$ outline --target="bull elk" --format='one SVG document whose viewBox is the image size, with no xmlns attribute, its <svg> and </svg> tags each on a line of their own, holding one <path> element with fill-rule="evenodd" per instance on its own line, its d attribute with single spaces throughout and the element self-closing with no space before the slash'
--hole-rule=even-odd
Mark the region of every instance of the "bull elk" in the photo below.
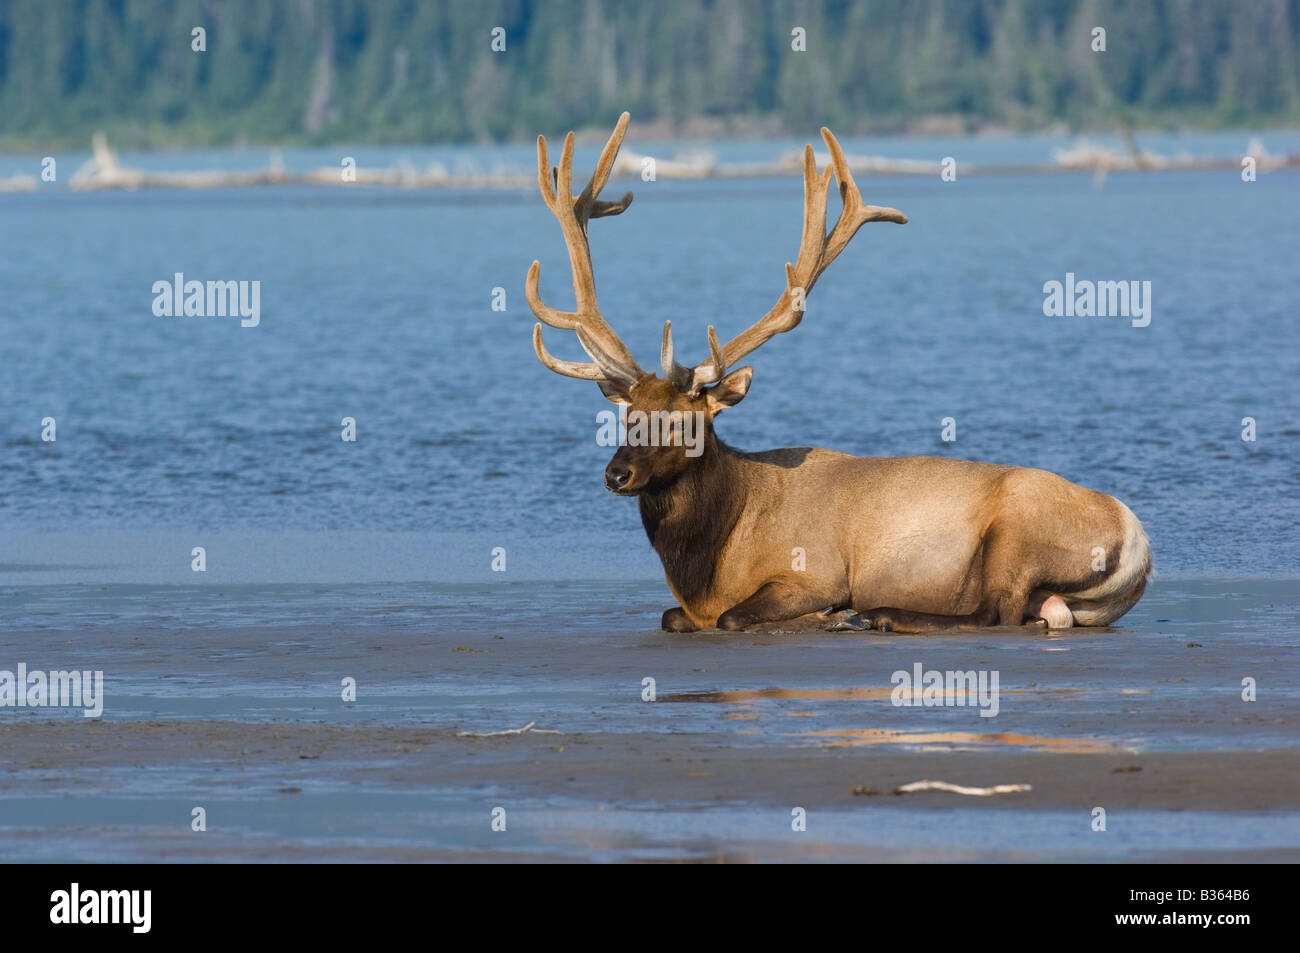
<svg viewBox="0 0 1300 953">
<path fill-rule="evenodd" d="M 575 199 L 572 190 L 573 132 L 567 136 L 558 168 L 550 168 L 545 137 L 538 137 L 538 180 L 545 203 L 560 223 L 570 261 L 577 308 L 572 312 L 555 311 L 539 299 L 537 260 L 527 274 L 526 297 L 539 322 L 574 332 L 590 362 L 558 360 L 543 346 L 541 324 L 534 326 L 533 347 L 544 366 L 562 375 L 593 382 L 628 414 L 670 421 L 668 441 L 625 440 L 604 471 L 605 485 L 617 495 L 638 497 L 641 519 L 679 605 L 663 613 L 662 628 L 681 633 L 711 626 L 735 631 L 758 623 L 839 618 L 838 627 L 920 632 L 954 627 L 1107 625 L 1124 615 L 1142 596 L 1151 567 L 1149 545 L 1141 524 L 1124 503 L 1042 470 L 933 457 L 855 457 L 809 446 L 748 453 L 728 447 L 714 433 L 713 418 L 743 400 L 754 371 L 738 362 L 774 336 L 800 324 L 804 297 L 864 223 L 908 221 L 897 209 L 865 205 L 835 136 L 822 128 L 831 163 L 818 173 L 811 144 L 803 152 L 804 206 L 801 246 L 778 302 L 758 322 L 724 345 L 708 327 L 709 359 L 689 368 L 676 362 L 670 322 L 664 322 L 659 376 L 643 370 L 598 310 L 587 230 L 590 219 L 620 214 L 630 206 L 631 192 L 614 201 L 600 200 L 630 119 L 624 112 L 601 154 L 593 176 Z M 827 200 L 832 173 L 844 206 L 832 230 L 826 231 Z M 680 437 L 688 417 L 701 422 L 702 439 L 693 455 Z"/>
</svg>

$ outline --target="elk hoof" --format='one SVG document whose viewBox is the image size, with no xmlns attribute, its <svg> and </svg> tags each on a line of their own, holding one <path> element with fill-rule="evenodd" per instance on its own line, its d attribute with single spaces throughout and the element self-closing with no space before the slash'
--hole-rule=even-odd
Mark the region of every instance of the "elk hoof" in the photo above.
<svg viewBox="0 0 1300 953">
<path fill-rule="evenodd" d="M 693 632 L 698 630 L 697 626 L 693 624 L 682 608 L 675 607 L 664 612 L 661 622 L 662 629 L 671 632 Z"/>
<path fill-rule="evenodd" d="M 738 613 L 729 611 L 723 613 L 718 619 L 716 624 L 718 629 L 731 632 L 740 631 L 748 624 L 748 620 Z"/>
</svg>

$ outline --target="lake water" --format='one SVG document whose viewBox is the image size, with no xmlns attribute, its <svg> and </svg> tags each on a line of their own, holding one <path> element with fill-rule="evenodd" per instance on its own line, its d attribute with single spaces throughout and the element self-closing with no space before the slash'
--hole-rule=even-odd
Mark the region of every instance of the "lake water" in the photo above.
<svg viewBox="0 0 1300 953">
<path fill-rule="evenodd" d="M 189 548 L 230 535 L 301 533 L 334 542 L 260 560 L 262 545 L 209 550 L 209 579 L 304 580 L 490 580 L 490 547 L 507 547 L 507 579 L 658 575 L 632 501 L 609 497 L 600 480 L 610 450 L 596 444 L 595 414 L 609 406 L 593 386 L 550 374 L 534 358 L 522 279 L 533 257 L 541 259 L 543 297 L 560 307 L 572 299 L 560 233 L 535 193 L 303 188 L 80 194 L 54 189 L 0 197 L 3 365 L 0 369 L 0 525 L 5 537 L 2 582 L 93 580 L 75 567 L 94 564 L 105 578 L 192 583 Z M 746 449 L 811 443 L 860 454 L 940 454 L 1046 468 L 1127 501 L 1145 523 L 1162 574 L 1300 576 L 1300 434 L 1295 309 L 1300 175 L 1276 172 L 1248 185 L 1234 172 L 1112 176 L 1098 192 L 1087 175 L 938 179 L 863 177 L 866 200 L 903 208 L 911 224 L 867 226 L 814 290 L 805 323 L 755 354 L 756 380 L 745 403 L 720 419 L 723 439 Z M 602 310 L 646 366 L 654 366 L 664 318 L 689 359 L 703 358 L 707 323 L 726 339 L 757 318 L 775 299 L 798 243 L 801 186 L 783 180 L 613 183 L 638 195 L 630 212 L 591 227 Z M 261 326 L 243 329 L 235 319 L 155 317 L 151 285 L 173 276 L 261 281 Z M 1151 281 L 1152 323 L 1142 329 L 1121 318 L 1044 317 L 1042 284 L 1070 273 L 1081 279 Z M 376 533 L 406 534 L 406 546 L 373 545 L 362 566 L 338 552 Z M 1044 142 L 999 140 L 989 158 L 1041 158 Z M 515 148 L 474 153 L 481 167 L 520 165 Z M 956 145 L 900 142 L 891 151 L 918 155 Z M 571 334 L 548 332 L 551 350 L 576 357 Z M 40 441 L 42 418 L 57 419 L 57 443 Z M 777 155 L 784 144 L 746 144 L 747 155 Z M 340 440 L 342 417 L 357 419 L 357 442 Z M 956 420 L 956 442 L 939 439 L 943 417 Z M 1243 417 L 1256 419 L 1257 441 L 1242 441 Z M 1243 135 L 1200 147 L 1217 155 Z M 491 310 L 496 287 L 505 289 L 506 311 Z M 175 531 L 175 551 L 157 545 L 166 531 Z"/>
<path fill-rule="evenodd" d="M 461 673 L 415 645 L 449 651 L 459 637 L 647 633 L 672 603 L 632 502 L 604 491 L 595 415 L 610 406 L 592 385 L 552 375 L 535 360 L 522 280 L 532 259 L 541 259 L 543 298 L 558 308 L 572 305 L 567 261 L 557 227 L 534 190 L 395 191 L 359 187 L 75 193 L 60 185 L 0 197 L 0 608 L 5 653 L 37 666 L 108 660 L 119 704 L 107 718 L 315 719 L 336 690 L 339 657 L 369 673 L 371 719 L 486 728 L 515 726 L 543 709 L 554 723 L 608 729 L 639 668 L 613 689 L 602 662 L 576 681 L 552 666 L 524 685 L 507 659 Z M 859 178 L 866 201 L 902 208 L 910 224 L 866 226 L 813 291 L 804 324 L 754 354 L 755 382 L 744 404 L 719 419 L 721 437 L 744 449 L 813 444 L 865 455 L 934 454 L 1045 468 L 1128 502 L 1147 528 L 1162 581 L 1201 580 L 1143 604 L 1123 623 L 1177 644 L 1222 632 L 1225 666 L 1236 645 L 1267 666 L 1278 643 L 1293 644 L 1300 559 L 1300 347 L 1296 347 L 1300 174 L 1279 171 L 1247 184 L 1233 171 L 1157 175 L 1113 174 L 1098 189 L 1088 175 Z M 646 368 L 655 367 L 663 320 L 691 362 L 705 357 L 707 324 L 725 340 L 759 317 L 777 297 L 800 237 L 801 183 L 790 180 L 612 182 L 637 194 L 625 216 L 592 223 L 592 242 L 602 310 Z M 199 280 L 260 280 L 262 321 L 154 316 L 152 284 L 178 272 Z M 1043 315 L 1043 284 L 1078 279 L 1151 281 L 1151 322 Z M 845 141 L 850 152 L 981 161 L 1046 161 L 1057 139 Z M 529 148 L 353 151 L 362 164 L 443 161 L 452 167 L 527 169 Z M 1186 729 L 1171 715 L 1120 738 L 1140 748 L 1235 747 L 1213 727 Z M 260 167 L 266 155 L 253 151 L 121 158 L 150 168 Z M 1144 138 L 1157 151 L 1234 156 L 1247 136 Z M 1238 608 L 1198 624 L 1195 598 L 1220 598 L 1246 578 L 1267 577 Z M 771 671 L 726 678 L 715 664 L 680 687 L 700 691 L 771 684 Z M 674 705 L 663 731 L 721 730 L 714 716 Z M 13 825 L 38 825 L 58 816 L 57 804 L 10 801 Z M 791 142 L 713 146 L 725 160 L 770 158 Z M 291 168 L 338 164 L 338 149 L 286 153 Z M 818 663 L 791 681 L 848 688 Z M 4 157 L 0 175 L 37 171 L 37 157 Z M 550 350 L 577 359 L 571 334 L 547 330 Z M 1291 722 L 1257 738 L 1265 748 L 1293 742 Z M 1026 731 L 1069 731 L 1051 714 L 1027 718 Z M 1265 136 L 1273 151 L 1300 150 L 1300 134 Z M 1268 843 L 1253 820 L 1232 844 Z M 1086 666 L 1061 680 L 1082 688 L 1095 682 Z M 207 573 L 191 572 L 192 547 L 206 548 Z M 1161 711 L 1181 711 L 1177 689 L 1165 687 Z M 652 657 L 664 650 L 656 635 L 633 641 Z M 341 418 L 356 419 L 356 443 L 340 440 Z M 619 649 L 603 637 L 590 644 L 596 660 Z M 57 442 L 40 439 L 45 417 L 57 420 Z M 505 547 L 506 572 L 492 572 L 493 548 Z M 956 421 L 956 442 L 940 439 L 946 417 Z M 79 833 L 70 854 L 95 856 Z M 1256 440 L 1242 441 L 1245 417 L 1255 419 Z M 506 310 L 492 310 L 495 288 L 505 289 Z M 1298 844 L 1294 816 L 1280 844 Z M 867 681 L 886 685 L 890 661 Z M 60 156 L 61 178 L 80 161 Z"/>
</svg>

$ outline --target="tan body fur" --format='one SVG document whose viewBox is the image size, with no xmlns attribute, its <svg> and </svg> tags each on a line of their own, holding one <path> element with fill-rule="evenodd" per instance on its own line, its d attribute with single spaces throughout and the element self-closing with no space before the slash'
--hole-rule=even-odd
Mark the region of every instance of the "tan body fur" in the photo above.
<svg viewBox="0 0 1300 953">
<path fill-rule="evenodd" d="M 1123 614 L 1139 597 L 1151 564 L 1144 533 L 1126 506 L 1111 497 L 1082 488 L 1046 471 L 928 457 L 873 458 L 854 457 L 823 449 L 795 448 L 744 455 L 719 447 L 730 485 L 745 504 L 717 554 L 714 574 L 704 589 L 686 597 L 669 575 L 669 585 L 693 625 L 707 627 L 769 583 L 789 590 L 783 614 L 787 619 L 835 605 L 865 611 L 887 606 L 944 616 L 976 616 L 983 607 L 1002 624 L 1020 624 L 1023 617 L 1036 617 L 1046 596 L 1059 595 L 1085 624 L 1106 624 Z"/>
</svg>

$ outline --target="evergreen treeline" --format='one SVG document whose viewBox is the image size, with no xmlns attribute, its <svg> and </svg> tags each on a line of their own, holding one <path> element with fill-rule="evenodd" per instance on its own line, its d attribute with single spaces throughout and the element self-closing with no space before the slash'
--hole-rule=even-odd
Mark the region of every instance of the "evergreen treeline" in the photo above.
<svg viewBox="0 0 1300 953">
<path fill-rule="evenodd" d="M 735 130 L 828 123 L 845 132 L 899 130 L 927 116 L 961 117 L 966 124 L 995 123 L 1023 129 L 1064 121 L 1076 126 L 1110 126 L 1118 115 L 1144 125 L 1286 124 L 1300 122 L 1300 0 L 659 0 L 0 0 L 0 146 L 85 145 L 92 130 L 104 128 L 118 145 L 338 140 L 402 142 L 525 138 L 539 131 L 608 124 L 625 107 L 640 121 L 720 120 Z M 206 29 L 206 53 L 191 50 L 194 27 Z M 806 53 L 791 50 L 793 28 L 806 30 Z M 1106 52 L 1093 52 L 1093 27 L 1106 29 Z M 492 29 L 504 27 L 506 51 L 492 52 Z"/>
</svg>

